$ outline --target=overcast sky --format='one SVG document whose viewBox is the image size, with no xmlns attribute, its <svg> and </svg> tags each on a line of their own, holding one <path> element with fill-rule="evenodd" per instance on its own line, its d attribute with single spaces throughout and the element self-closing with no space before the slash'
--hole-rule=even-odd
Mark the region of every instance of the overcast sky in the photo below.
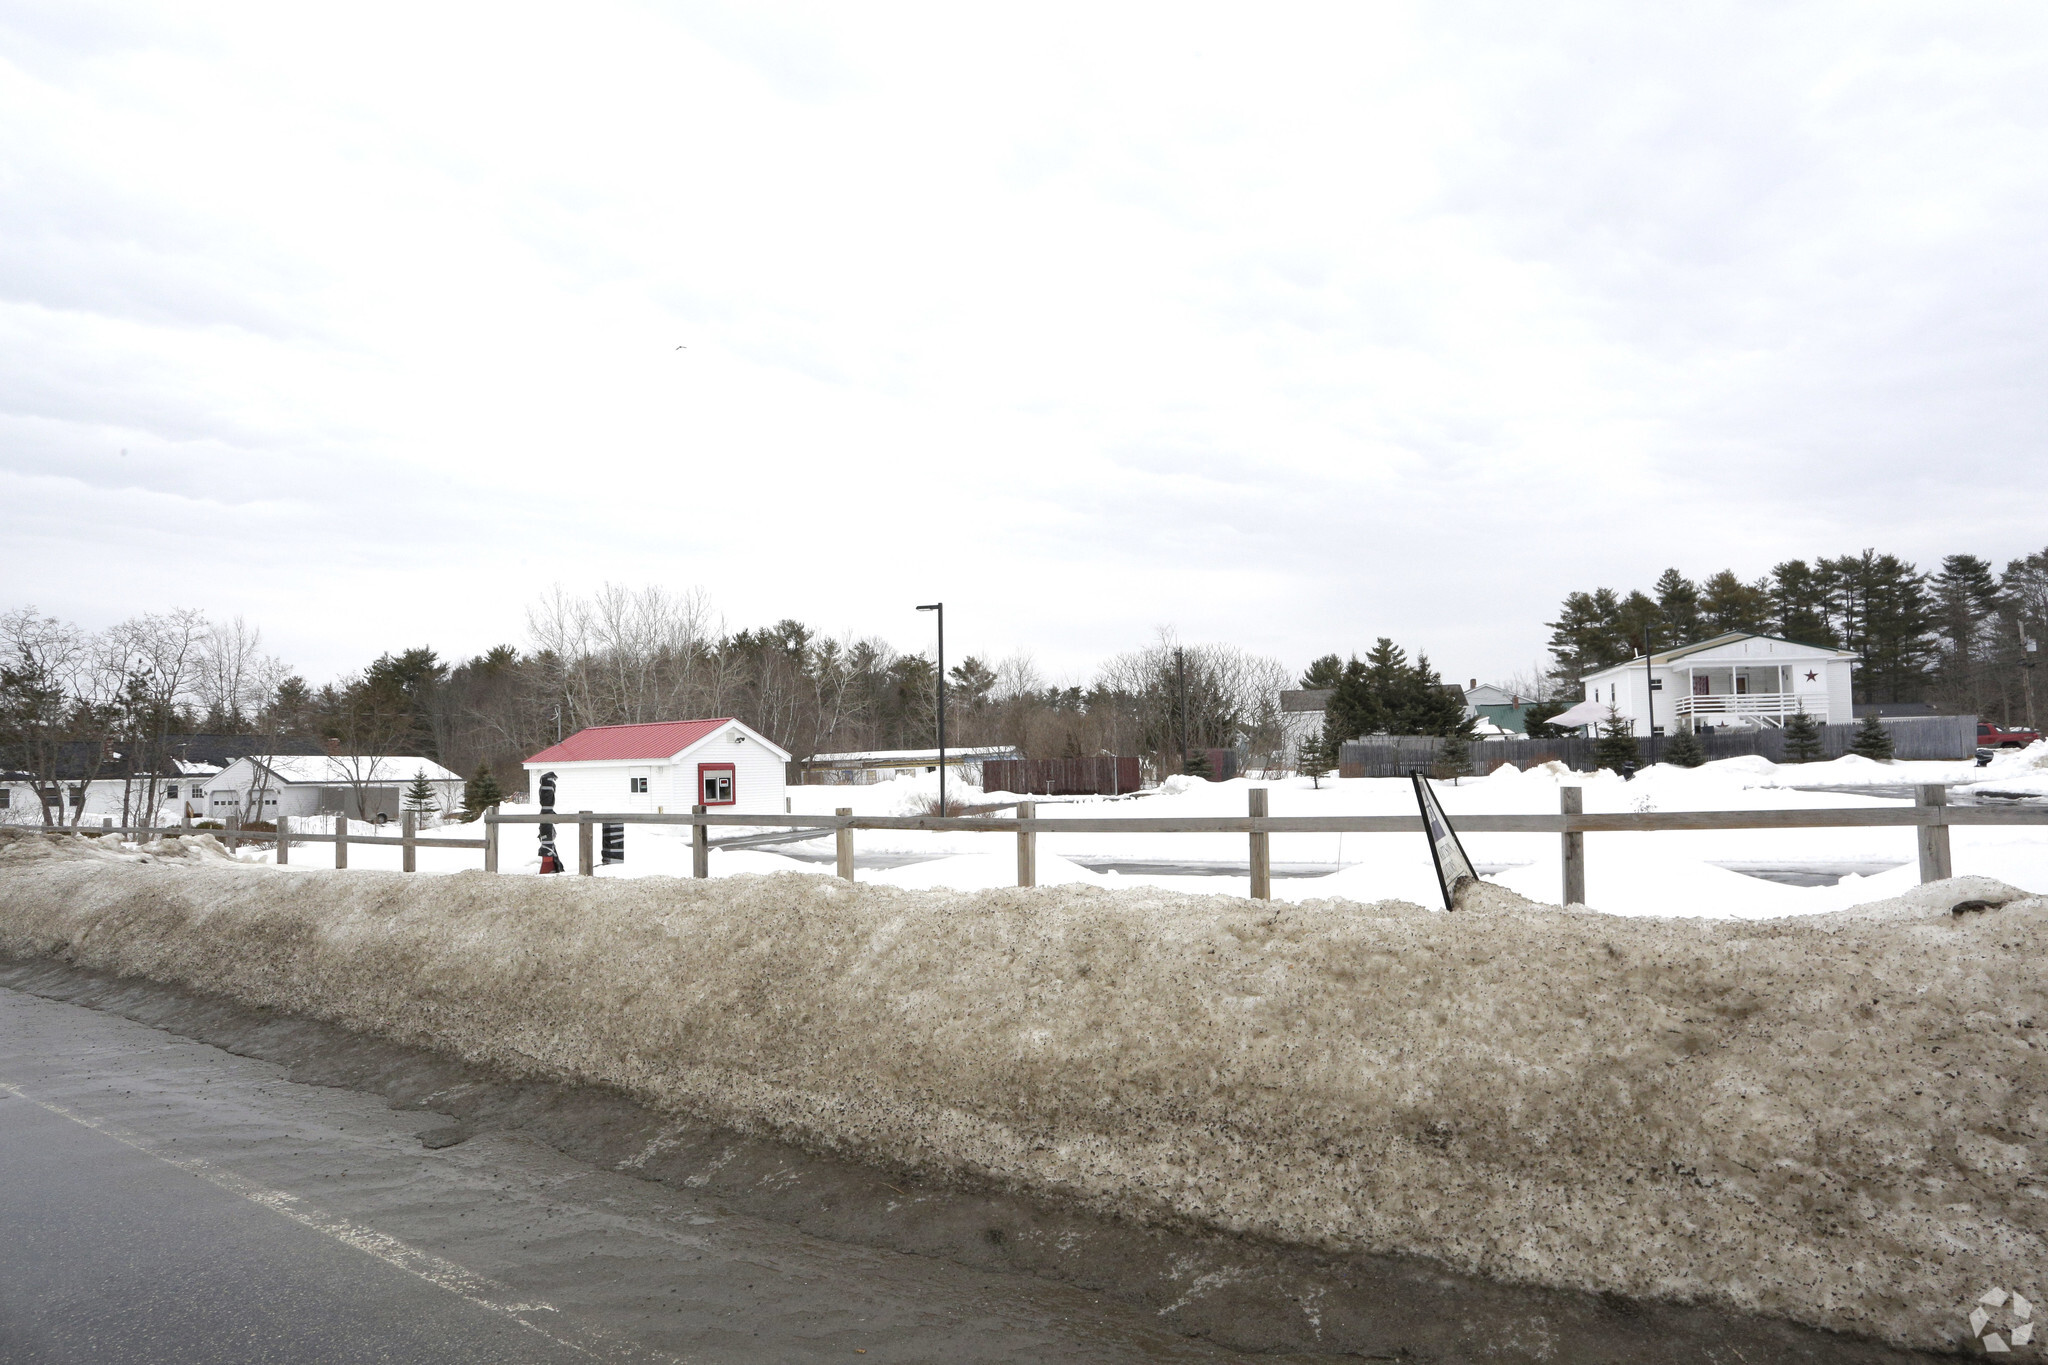
<svg viewBox="0 0 2048 1365">
<path fill-rule="evenodd" d="M 1558 598 L 1575 587 L 1646 585 L 1664 567 L 1761 575 L 1778 559 L 1882 547 L 1932 565 L 1957 550 L 2003 560 L 2048 545 L 2042 493 L 2048 395 L 2048 8 L 2036 5 L 1692 5 L 970 6 L 250 4 L 0 3 L 0 595 L 96 625 L 175 604 L 246 616 L 316 681 L 416 642 L 458 655 L 524 637 L 524 606 L 551 583 L 703 586 L 732 627 L 788 617 L 926 646 L 916 602 L 948 602 L 949 654 L 1031 652 L 1049 676 L 1076 676 L 1166 624 L 1301 663 L 1390 634 L 1458 678 L 1501 676 L 1537 660 Z"/>
</svg>

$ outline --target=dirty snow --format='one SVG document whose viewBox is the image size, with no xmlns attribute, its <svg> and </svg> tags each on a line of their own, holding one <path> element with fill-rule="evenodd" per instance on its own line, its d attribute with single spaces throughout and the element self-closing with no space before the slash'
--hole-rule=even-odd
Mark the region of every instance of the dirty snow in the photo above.
<svg viewBox="0 0 2048 1365">
<path fill-rule="evenodd" d="M 1967 1306 L 1987 1283 L 2031 1287 L 2048 1250 L 2048 1190 L 2032 1163 L 2048 1114 L 2039 1025 L 2048 1017 L 2036 960 L 2048 903 L 1981 877 L 1927 886 L 1860 911 L 1775 920 L 1626 918 L 1532 906 L 1499 889 L 1473 914 L 1325 899 L 1289 905 L 1082 884 L 974 893 L 847 885 L 822 876 L 596 879 L 329 873 L 157 860 L 83 841 L 29 855 L 19 839 L 0 849 L 0 953 L 62 959 L 324 1019 L 519 1072 L 617 1085 L 659 1106 L 826 1149 L 1080 1200 L 1098 1208 L 1340 1249 L 1420 1254 L 1499 1279 L 1719 1303 L 1930 1347 L 1957 1344 Z"/>
</svg>

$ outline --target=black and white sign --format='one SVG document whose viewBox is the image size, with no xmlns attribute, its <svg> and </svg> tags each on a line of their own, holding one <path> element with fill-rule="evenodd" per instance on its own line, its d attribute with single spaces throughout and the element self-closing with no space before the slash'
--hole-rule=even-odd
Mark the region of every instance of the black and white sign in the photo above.
<svg viewBox="0 0 2048 1365">
<path fill-rule="evenodd" d="M 1436 795 L 1422 773 L 1411 774 L 1422 819 L 1447 910 L 1456 910 L 1456 895 L 1465 882 L 1478 881 L 1478 875 L 1443 811 Z"/>
</svg>

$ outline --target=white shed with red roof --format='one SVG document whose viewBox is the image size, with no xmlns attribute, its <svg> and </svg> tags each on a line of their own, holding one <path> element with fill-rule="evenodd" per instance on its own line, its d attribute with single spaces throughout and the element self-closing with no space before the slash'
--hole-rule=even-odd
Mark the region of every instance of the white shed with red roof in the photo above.
<svg viewBox="0 0 2048 1365">
<path fill-rule="evenodd" d="M 700 803 L 716 813 L 781 814 L 785 809 L 787 765 L 792 755 L 732 717 L 585 728 L 525 761 L 533 797 L 539 800 L 546 777 L 553 776 L 555 811 L 680 813 Z"/>
</svg>

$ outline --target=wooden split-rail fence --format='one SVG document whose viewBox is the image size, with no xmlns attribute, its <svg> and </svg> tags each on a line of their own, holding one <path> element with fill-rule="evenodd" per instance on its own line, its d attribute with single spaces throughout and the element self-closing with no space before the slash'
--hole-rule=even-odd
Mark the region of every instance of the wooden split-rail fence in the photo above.
<svg viewBox="0 0 2048 1365">
<path fill-rule="evenodd" d="M 507 826 L 548 824 L 577 827 L 577 873 L 588 876 L 595 872 L 595 829 L 602 825 L 678 825 L 692 827 L 692 876 L 708 878 L 712 827 L 812 829 L 835 837 L 837 875 L 854 879 L 854 833 L 859 830 L 918 830 L 1012 835 L 1017 841 L 1017 886 L 1036 886 L 1038 835 L 1094 833 L 1239 833 L 1247 835 L 1252 898 L 1271 899 L 1270 837 L 1278 833 L 1421 833 L 1419 816 L 1269 816 L 1267 788 L 1251 788 L 1245 817 L 1040 817 L 1033 802 L 1020 802 L 1013 817 L 857 816 L 844 807 L 829 816 L 708 813 L 702 806 L 675 815 L 637 812 L 485 813 L 483 839 L 421 836 L 407 811 L 398 837 L 350 835 L 340 820 L 334 833 L 271 832 L 228 826 L 219 833 L 231 850 L 240 842 L 278 842 L 278 862 L 286 863 L 294 843 L 333 843 L 336 868 L 348 867 L 348 848 L 355 844 L 400 846 L 403 871 L 416 871 L 416 848 L 481 848 L 485 872 L 498 872 L 501 832 Z M 1586 833 L 1899 826 L 1916 830 L 1920 877 L 1924 883 L 1953 876 L 1949 831 L 1956 826 L 2048 825 L 2048 806 L 1950 807 L 1942 785 L 1922 785 L 1912 807 L 1586 813 L 1582 787 L 1562 786 L 1557 814 L 1466 814 L 1452 820 L 1460 833 L 1549 833 L 1562 839 L 1562 903 L 1585 904 Z M 190 834 L 193 827 L 114 827 L 100 831 L 142 835 Z"/>
</svg>

